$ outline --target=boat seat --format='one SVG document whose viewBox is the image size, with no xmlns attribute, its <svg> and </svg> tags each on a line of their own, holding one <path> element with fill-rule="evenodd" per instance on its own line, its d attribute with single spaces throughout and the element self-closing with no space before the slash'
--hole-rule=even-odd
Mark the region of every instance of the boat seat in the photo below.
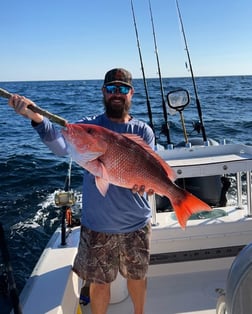
<svg viewBox="0 0 252 314">
<path fill-rule="evenodd" d="M 252 314 L 252 243 L 251 243 L 242 249 L 233 262 L 229 271 L 226 283 L 226 290 L 225 295 L 221 295 L 217 303 L 217 314 Z"/>
</svg>

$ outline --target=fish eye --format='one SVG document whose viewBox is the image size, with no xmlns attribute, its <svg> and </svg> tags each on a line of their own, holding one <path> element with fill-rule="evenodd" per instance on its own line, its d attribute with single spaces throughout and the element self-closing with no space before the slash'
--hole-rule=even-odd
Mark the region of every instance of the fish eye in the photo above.
<svg viewBox="0 0 252 314">
<path fill-rule="evenodd" d="M 93 130 L 92 128 L 88 128 L 87 131 L 87 133 L 92 134 Z"/>
</svg>

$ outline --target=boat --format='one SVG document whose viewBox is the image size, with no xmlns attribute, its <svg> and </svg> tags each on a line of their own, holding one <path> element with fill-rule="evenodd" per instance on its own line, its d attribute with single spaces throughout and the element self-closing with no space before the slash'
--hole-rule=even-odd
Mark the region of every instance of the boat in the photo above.
<svg viewBox="0 0 252 314">
<path fill-rule="evenodd" d="M 174 213 L 167 203 L 161 207 L 160 200 L 156 196 L 148 197 L 152 210 L 152 231 L 150 264 L 148 274 L 147 297 L 144 314 L 252 314 L 252 301 L 250 295 L 252 272 L 252 195 L 251 190 L 252 146 L 241 144 L 229 144 L 224 141 L 215 145 L 209 140 L 195 138 L 195 142 L 186 138 L 186 131 L 183 127 L 185 141 L 175 146 L 169 145 L 165 148 L 158 146 L 156 151 L 174 170 L 180 183 L 188 187 L 193 179 L 195 189 L 202 189 L 202 182 L 206 184 L 199 196 L 211 197 L 214 193 L 220 195 L 209 202 L 213 208 L 212 212 L 202 212 L 189 218 L 185 231 L 181 229 Z M 19 304 L 23 314 L 70 314 L 87 314 L 91 313 L 88 283 L 84 282 L 71 270 L 79 242 L 80 226 L 67 226 L 63 215 L 62 224 L 54 233 L 43 252 L 19 297 Z M 107 314 L 133 314 L 133 307 L 127 291 L 126 280 L 119 274 L 111 286 L 111 298 Z M 185 90 L 181 89 L 167 95 L 168 104 L 170 99 L 172 109 L 180 113 L 183 122 L 182 112 L 187 104 L 188 95 Z M 223 190 L 217 186 L 221 179 L 227 180 L 232 178 L 236 193 L 235 199 L 220 201 Z M 56 203 L 65 209 L 72 204 L 74 198 L 71 191 L 59 191 Z M 181 106 L 181 97 L 184 102 Z"/>
<path fill-rule="evenodd" d="M 148 197 L 152 210 L 152 231 L 150 264 L 148 274 L 147 296 L 145 314 L 248 314 L 252 312 L 252 302 L 250 296 L 250 290 L 252 274 L 252 200 L 251 181 L 252 159 L 252 146 L 241 144 L 229 144 L 224 141 L 213 146 L 209 140 L 204 142 L 197 140 L 192 146 L 190 140 L 185 138 L 185 145 L 169 145 L 165 148 L 157 144 L 156 153 L 174 169 L 178 181 L 196 179 L 198 186 L 205 180 L 207 186 L 203 194 L 212 194 L 217 178 L 232 179 L 236 193 L 236 197 L 226 202 L 218 202 L 214 204 L 212 212 L 202 212 L 195 214 L 188 220 L 186 229 L 182 230 L 173 211 L 168 206 L 167 210 L 160 209 L 156 196 Z M 83 282 L 72 270 L 72 265 L 78 248 L 80 229 L 78 224 L 72 225 L 62 214 L 62 225 L 55 231 L 48 244 L 44 250 L 18 299 L 18 309 L 11 313 L 28 314 L 91 313 L 88 283 Z M 111 298 L 108 314 L 124 314 L 133 313 L 132 303 L 128 294 L 126 280 L 119 274 L 111 287 Z M 182 88 L 169 93 L 168 103 L 176 110 L 181 112 L 188 102 L 188 92 Z M 55 205 L 62 207 L 64 213 L 68 207 L 73 205 L 76 199 L 73 191 L 68 189 L 68 181 L 64 190 L 55 194 Z M 1 90 L 2 96 L 9 97 L 7 91 Z M 217 189 L 221 195 L 222 191 Z"/>
<path fill-rule="evenodd" d="M 251 187 L 252 147 L 241 144 L 224 144 L 217 145 L 183 147 L 157 151 L 160 156 L 169 163 L 179 178 L 188 178 L 221 175 L 232 175 L 236 180 L 237 201 L 224 207 L 215 206 L 211 214 L 203 212 L 189 220 L 185 231 L 180 228 L 173 211 L 156 211 L 155 196 L 150 199 L 151 206 L 153 211 L 152 226 L 151 255 L 148 277 L 148 287 L 145 314 L 183 314 L 197 314 L 252 313 L 252 304 L 250 296 L 252 253 L 251 239 L 252 235 L 252 202 Z M 72 265 L 78 246 L 80 226 L 66 228 L 65 239 L 62 244 L 62 227 L 56 230 L 40 258 L 24 288 L 20 296 L 20 303 L 24 314 L 61 313 L 91 313 L 87 286 L 78 277 L 72 270 Z M 119 275 L 111 287 L 111 301 L 109 307 L 108 314 L 133 313 L 133 308 L 127 290 L 125 279 Z"/>
</svg>

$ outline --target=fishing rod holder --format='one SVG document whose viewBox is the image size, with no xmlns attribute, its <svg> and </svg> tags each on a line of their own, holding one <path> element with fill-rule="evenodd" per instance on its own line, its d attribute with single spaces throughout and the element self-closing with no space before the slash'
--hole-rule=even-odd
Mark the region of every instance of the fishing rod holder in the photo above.
<svg viewBox="0 0 252 314">
<path fill-rule="evenodd" d="M 66 244 L 66 236 L 67 238 L 66 231 L 66 217 L 67 209 L 74 205 L 77 200 L 77 198 L 75 194 L 72 190 L 67 191 L 63 190 L 58 190 L 55 194 L 54 199 L 56 207 L 57 206 L 62 208 L 61 228 L 61 246 L 65 246 Z"/>
</svg>

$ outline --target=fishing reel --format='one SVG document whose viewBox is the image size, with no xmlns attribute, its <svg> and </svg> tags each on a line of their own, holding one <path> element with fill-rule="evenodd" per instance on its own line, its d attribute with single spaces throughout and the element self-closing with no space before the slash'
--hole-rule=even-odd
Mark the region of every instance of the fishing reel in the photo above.
<svg viewBox="0 0 252 314">
<path fill-rule="evenodd" d="M 193 130 L 191 133 L 194 131 L 196 131 L 199 135 L 201 133 L 202 129 L 202 123 L 199 121 L 194 121 L 192 122 Z"/>
<path fill-rule="evenodd" d="M 57 206 L 72 206 L 76 203 L 77 199 L 77 198 L 73 190 L 68 191 L 60 190 L 56 192 L 55 195 L 54 199 L 56 207 Z"/>
</svg>

